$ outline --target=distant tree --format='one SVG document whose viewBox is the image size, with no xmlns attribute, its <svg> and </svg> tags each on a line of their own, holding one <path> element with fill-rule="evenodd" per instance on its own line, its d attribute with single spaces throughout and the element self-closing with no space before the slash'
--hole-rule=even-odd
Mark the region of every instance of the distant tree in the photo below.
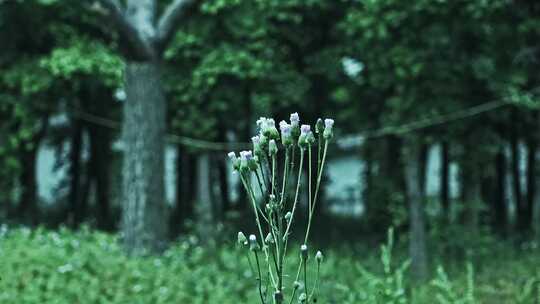
<svg viewBox="0 0 540 304">
<path fill-rule="evenodd" d="M 122 201 L 123 205 L 122 229 L 124 245 L 128 252 L 136 253 L 146 250 L 156 251 L 161 249 L 165 241 L 167 224 L 165 208 L 164 185 L 164 158 L 167 106 L 162 84 L 162 66 L 163 54 L 183 18 L 187 15 L 191 6 L 197 2 L 193 0 L 173 0 L 158 18 L 159 2 L 155 0 L 127 0 L 125 6 L 118 0 L 100 0 L 99 2 L 107 9 L 110 22 L 114 24 L 121 41 L 120 48 L 125 61 L 125 89 L 127 98 L 124 108 L 123 131 L 124 153 Z"/>
</svg>

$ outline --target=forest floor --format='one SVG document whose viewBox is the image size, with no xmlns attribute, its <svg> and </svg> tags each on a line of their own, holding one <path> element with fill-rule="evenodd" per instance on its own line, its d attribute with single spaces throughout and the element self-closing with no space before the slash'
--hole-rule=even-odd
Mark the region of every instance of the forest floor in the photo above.
<svg viewBox="0 0 540 304">
<path fill-rule="evenodd" d="M 0 303 L 211 303 L 258 303 L 255 274 L 251 271 L 243 250 L 236 248 L 234 240 L 224 242 L 209 249 L 197 245 L 196 237 L 188 237 L 177 242 L 160 257 L 128 257 L 122 252 L 115 235 L 106 234 L 83 228 L 75 232 L 65 229 L 55 230 L 18 228 L 9 230 L 0 228 Z M 540 303 L 540 251 L 534 242 L 522 243 L 519 247 L 487 237 L 483 240 L 476 239 L 469 246 L 464 243 L 453 245 L 447 242 L 440 246 L 431 248 L 432 276 L 430 280 L 413 288 L 407 269 L 400 270 L 405 263 L 406 245 L 397 242 L 393 261 L 390 255 L 381 255 L 378 247 L 370 249 L 359 244 L 324 249 L 325 257 L 321 270 L 322 283 L 319 303 L 490 303 Z M 287 262 L 291 269 L 296 267 L 297 255 L 292 253 Z M 385 269 L 385 260 L 390 267 Z"/>
</svg>

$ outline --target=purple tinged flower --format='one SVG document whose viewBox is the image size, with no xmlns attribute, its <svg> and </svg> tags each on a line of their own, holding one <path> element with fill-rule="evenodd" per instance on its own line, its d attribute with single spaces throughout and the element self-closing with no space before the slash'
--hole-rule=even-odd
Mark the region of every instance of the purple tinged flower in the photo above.
<svg viewBox="0 0 540 304">
<path fill-rule="evenodd" d="M 311 129 L 310 125 L 302 125 L 301 128 L 301 134 L 306 135 L 311 131 Z"/>
<path fill-rule="evenodd" d="M 234 152 L 229 152 L 228 155 L 229 159 L 233 161 L 237 159 L 236 153 Z"/>
<path fill-rule="evenodd" d="M 250 151 L 242 151 L 240 152 L 240 156 L 241 160 L 250 161 L 253 157 L 252 151 L 248 150 Z"/>
<path fill-rule="evenodd" d="M 290 137 L 291 135 L 291 125 L 284 121 L 281 121 L 279 125 L 280 126 L 281 134 L 282 137 Z"/>
<path fill-rule="evenodd" d="M 260 144 L 260 136 L 256 135 L 258 136 L 254 136 L 251 138 L 254 145 L 256 145 Z"/>
</svg>

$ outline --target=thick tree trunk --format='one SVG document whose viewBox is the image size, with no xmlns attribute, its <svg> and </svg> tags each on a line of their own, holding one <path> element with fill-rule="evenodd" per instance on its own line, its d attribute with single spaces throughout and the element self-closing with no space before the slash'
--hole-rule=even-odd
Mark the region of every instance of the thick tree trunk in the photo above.
<svg viewBox="0 0 540 304">
<path fill-rule="evenodd" d="M 441 165 L 440 192 L 440 196 L 443 212 L 443 216 L 446 222 L 449 222 L 451 218 L 450 209 L 450 200 L 449 185 L 450 173 L 449 166 L 450 168 L 449 150 L 449 145 L 448 141 L 444 141 L 441 145 Z"/>
<path fill-rule="evenodd" d="M 494 203 L 493 209 L 494 213 L 493 225 L 492 225 L 495 231 L 504 236 L 506 232 L 507 224 L 507 218 L 506 195 L 506 158 L 503 147 L 497 154 L 495 160 L 496 164 L 496 193 L 493 201 Z"/>
<path fill-rule="evenodd" d="M 127 101 L 124 107 L 124 117 L 123 140 L 125 144 L 123 175 L 123 216 L 122 220 L 123 242 L 128 252 L 139 253 L 146 249 L 157 251 L 163 249 L 166 235 L 165 201 L 164 196 L 164 154 L 166 123 L 166 104 L 161 86 L 159 64 L 155 62 L 128 62 L 126 68 L 126 87 Z"/>
<path fill-rule="evenodd" d="M 411 260 L 411 269 L 413 277 L 417 281 L 425 281 L 428 275 L 427 256 L 425 224 L 424 205 L 424 195 L 421 186 L 421 147 L 411 139 L 404 151 L 405 161 L 404 165 L 405 173 L 406 193 L 409 206 L 410 232 L 410 239 L 409 248 Z"/>
</svg>

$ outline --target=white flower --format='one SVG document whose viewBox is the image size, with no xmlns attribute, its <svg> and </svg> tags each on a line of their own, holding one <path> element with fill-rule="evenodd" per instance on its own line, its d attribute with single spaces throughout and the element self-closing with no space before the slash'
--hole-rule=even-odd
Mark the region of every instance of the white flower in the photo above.
<svg viewBox="0 0 540 304">
<path fill-rule="evenodd" d="M 290 116 L 291 125 L 296 126 L 298 126 L 300 121 L 299 115 L 296 111 L 294 114 L 293 112 Z"/>
</svg>

